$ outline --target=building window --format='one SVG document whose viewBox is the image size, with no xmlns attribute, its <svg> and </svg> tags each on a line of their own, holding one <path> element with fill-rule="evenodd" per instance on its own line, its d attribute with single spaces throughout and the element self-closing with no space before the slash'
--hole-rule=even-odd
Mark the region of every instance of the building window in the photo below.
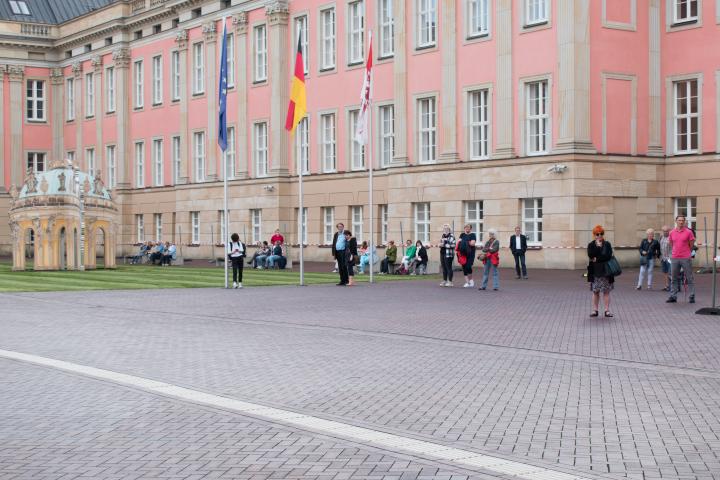
<svg viewBox="0 0 720 480">
<path fill-rule="evenodd" d="M 134 63 L 135 83 L 134 87 L 135 99 L 135 109 L 143 108 L 144 104 L 144 80 L 143 61 L 139 60 Z"/>
<path fill-rule="evenodd" d="M 686 217 L 686 223 L 687 227 L 696 232 L 696 226 L 697 214 L 696 210 L 697 206 L 697 201 L 696 197 L 674 198 L 674 219 L 681 215 Z"/>
<path fill-rule="evenodd" d="M 673 19 L 673 24 L 697 22 L 698 20 L 698 0 L 674 0 Z"/>
<path fill-rule="evenodd" d="M 484 205 L 482 200 L 464 201 L 464 223 L 472 225 L 472 230 L 476 235 L 478 241 L 483 241 L 483 223 L 484 213 L 483 209 Z"/>
<path fill-rule="evenodd" d="M 181 172 L 181 136 L 173 136 L 172 139 L 173 179 L 173 183 L 178 185 L 179 181 Z"/>
<path fill-rule="evenodd" d="M 548 22 L 549 17 L 548 14 L 548 0 L 525 0 L 525 26 L 531 26 L 541 24 Z"/>
<path fill-rule="evenodd" d="M 252 242 L 255 244 L 262 241 L 262 209 L 251 209 L 250 211 L 252 232 Z"/>
<path fill-rule="evenodd" d="M 145 169 L 144 164 L 144 159 L 145 155 L 144 148 L 144 142 L 136 142 L 135 145 L 135 152 L 136 174 L 136 186 L 140 188 L 145 187 L 144 174 Z"/>
<path fill-rule="evenodd" d="M 256 173 L 256 177 L 263 177 L 268 175 L 268 140 L 267 123 L 263 122 L 254 124 L 254 153 Z"/>
<path fill-rule="evenodd" d="M 298 124 L 295 138 L 296 160 L 301 166 L 303 174 L 309 173 L 309 121 L 308 117 L 304 117 Z"/>
<path fill-rule="evenodd" d="M 472 38 L 484 36 L 489 34 L 489 0 L 468 0 L 467 21 L 468 21 L 467 32 L 468 38 Z"/>
<path fill-rule="evenodd" d="M 26 99 L 27 103 L 27 120 L 32 121 L 45 121 L 45 82 L 37 80 L 27 80 L 27 95 Z"/>
<path fill-rule="evenodd" d="M 204 93 L 204 66 L 203 43 L 193 44 L 193 94 L 196 95 Z"/>
<path fill-rule="evenodd" d="M 332 240 L 335 232 L 334 211 L 334 207 L 323 207 L 323 242 L 326 246 L 332 244 Z"/>
<path fill-rule="evenodd" d="M 67 151 L 66 154 L 66 158 L 71 165 L 75 165 L 75 152 L 73 151 Z"/>
<path fill-rule="evenodd" d="M 420 240 L 424 244 L 430 241 L 430 203 L 414 203 L 415 235 L 416 240 Z"/>
<path fill-rule="evenodd" d="M 548 95 L 548 81 L 526 83 L 526 138 L 527 146 L 526 150 L 528 155 L 538 155 L 548 153 L 549 128 Z"/>
<path fill-rule="evenodd" d="M 307 217 L 308 211 L 307 207 L 304 207 L 303 210 L 302 224 L 301 229 L 302 229 L 301 234 L 301 242 L 304 246 L 308 243 L 307 232 Z M 298 220 L 298 213 L 299 209 L 297 207 L 295 210 L 295 223 L 297 226 Z"/>
<path fill-rule="evenodd" d="M 359 110 L 353 110 L 349 112 L 348 119 L 349 119 L 348 126 L 349 128 L 348 137 L 350 144 L 351 170 L 361 170 L 365 168 L 365 153 L 364 145 L 362 145 L 356 141 L 355 134 L 357 128 L 359 117 Z"/>
<path fill-rule="evenodd" d="M 155 236 L 155 240 L 158 242 L 162 241 L 163 237 L 162 232 L 162 214 L 157 213 L 155 214 L 154 214 Z"/>
<path fill-rule="evenodd" d="M 266 25 L 259 25 L 254 28 L 254 44 L 255 48 L 254 61 L 254 82 L 261 82 L 267 80 L 267 46 Z"/>
<path fill-rule="evenodd" d="M 172 100 L 176 101 L 180 99 L 180 82 L 181 78 L 180 59 L 180 54 L 177 50 L 171 53 L 171 70 L 172 84 L 171 88 Z"/>
<path fill-rule="evenodd" d="M 66 114 L 66 118 L 69 122 L 75 119 L 75 92 L 74 79 L 69 77 L 66 81 L 66 95 L 67 99 Z"/>
<path fill-rule="evenodd" d="M 389 214 L 388 205 L 379 205 L 380 229 L 380 240 L 382 244 L 387 245 L 388 241 L 388 236 Z"/>
<path fill-rule="evenodd" d="M 336 171 L 336 152 L 335 129 L 335 114 L 331 113 L 321 115 L 321 136 L 323 172 L 332 172 Z"/>
<path fill-rule="evenodd" d="M 295 28 L 293 39 L 294 44 L 299 35 L 303 61 L 304 73 L 307 75 L 309 71 L 309 61 L 308 28 L 308 18 L 306 14 L 302 16 L 296 17 L 294 22 Z"/>
<path fill-rule="evenodd" d="M 153 158 L 153 166 L 154 186 L 162 186 L 164 182 L 163 181 L 163 139 L 154 139 L 153 142 L 152 154 Z"/>
<path fill-rule="evenodd" d="M 348 4 L 348 65 L 362 63 L 363 59 L 364 19 L 364 2 L 362 0 L 352 2 Z"/>
<path fill-rule="evenodd" d="M 335 21 L 335 8 L 332 8 L 321 11 L 321 70 L 327 70 L 335 68 L 335 48 L 336 44 Z"/>
<path fill-rule="evenodd" d="M 143 214 L 135 214 L 136 232 L 136 243 L 141 243 L 145 241 L 144 236 L 144 221 Z"/>
<path fill-rule="evenodd" d="M 28 7 L 24 0 L 9 0 L 11 10 L 14 15 L 30 15 Z"/>
<path fill-rule="evenodd" d="M 468 93 L 469 132 L 470 159 L 483 159 L 488 158 L 489 150 L 489 128 L 490 124 L 489 119 L 488 104 L 489 92 L 486 88 L 482 90 L 474 91 Z"/>
<path fill-rule="evenodd" d="M 235 127 L 227 127 L 227 148 L 224 153 L 224 159 L 225 161 L 227 178 L 235 178 L 235 160 L 236 156 L 235 147 Z"/>
<path fill-rule="evenodd" d="M 225 217 L 225 210 L 218 210 L 218 221 L 220 228 L 220 235 L 218 240 L 215 244 L 222 244 L 224 245 L 228 238 L 226 230 Z"/>
<path fill-rule="evenodd" d="M 116 106 L 115 81 L 115 76 L 114 67 L 110 67 L 106 69 L 105 80 L 106 110 L 108 113 L 115 112 Z"/>
<path fill-rule="evenodd" d="M 95 113 L 95 100 L 94 77 L 94 73 L 89 73 L 85 75 L 85 117 L 93 117 Z"/>
<path fill-rule="evenodd" d="M 195 182 L 205 182 L 205 132 L 195 132 L 193 135 L 193 145 L 195 169 Z"/>
<path fill-rule="evenodd" d="M 190 211 L 192 236 L 191 243 L 199 246 L 200 240 L 200 225 L 199 212 L 195 211 L 191 212 Z"/>
<path fill-rule="evenodd" d="M 113 144 L 113 146 L 106 146 L 107 180 L 109 188 L 116 188 L 117 177 L 116 152 L 116 148 Z"/>
<path fill-rule="evenodd" d="M 431 163 L 436 161 L 436 117 L 435 98 L 431 97 L 418 100 L 418 121 L 419 143 L 419 163 Z"/>
<path fill-rule="evenodd" d="M 351 206 L 351 221 L 352 235 L 356 238 L 358 242 L 362 242 L 363 238 L 363 206 Z"/>
<path fill-rule="evenodd" d="M 44 153 L 31 152 L 27 154 L 27 169 L 32 169 L 32 171 L 36 173 L 45 171 L 46 159 L 46 154 Z"/>
<path fill-rule="evenodd" d="M 227 84 L 228 88 L 234 87 L 235 83 L 235 49 L 234 34 L 227 34 Z"/>
<path fill-rule="evenodd" d="M 163 80 L 162 65 L 162 56 L 155 56 L 152 60 L 152 91 L 153 105 L 158 105 L 162 103 L 163 99 L 163 93 L 162 84 Z"/>
<path fill-rule="evenodd" d="M 680 81 L 674 83 L 674 93 L 675 97 L 674 106 L 675 144 L 675 154 L 697 153 L 699 146 L 699 125 L 700 119 L 699 112 L 698 79 Z"/>
<path fill-rule="evenodd" d="M 87 172 L 90 176 L 94 176 L 96 173 L 96 167 L 95 152 L 94 148 L 89 148 L 85 150 L 86 168 Z"/>
<path fill-rule="evenodd" d="M 393 4 L 393 0 L 379 0 L 378 12 L 379 18 L 379 50 L 380 58 L 392 57 L 394 53 L 394 25 Z"/>
<path fill-rule="evenodd" d="M 379 116 L 380 140 L 379 144 L 380 152 L 380 167 L 387 167 L 391 164 L 394 153 L 394 105 L 387 105 L 379 107 Z"/>
<path fill-rule="evenodd" d="M 433 47 L 436 43 L 437 8 L 437 0 L 416 0 L 417 10 L 417 25 L 416 29 L 417 35 L 417 48 Z"/>
<path fill-rule="evenodd" d="M 542 199 L 535 198 L 523 199 L 523 210 L 522 219 L 524 234 L 526 235 L 528 244 L 542 245 Z"/>
</svg>

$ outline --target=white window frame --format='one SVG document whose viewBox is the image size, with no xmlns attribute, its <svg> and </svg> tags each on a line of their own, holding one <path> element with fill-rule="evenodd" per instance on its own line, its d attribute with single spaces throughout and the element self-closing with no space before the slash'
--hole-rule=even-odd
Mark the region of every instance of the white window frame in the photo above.
<svg viewBox="0 0 720 480">
<path fill-rule="evenodd" d="M 75 120 L 75 83 L 74 78 L 71 77 L 66 79 L 66 96 L 67 100 L 66 107 L 66 120 L 71 121 Z"/>
<path fill-rule="evenodd" d="M 32 167 L 33 172 L 37 173 L 46 171 L 48 169 L 47 160 L 47 154 L 44 152 L 27 152 L 27 159 L 26 168 Z"/>
<path fill-rule="evenodd" d="M 701 103 L 702 99 L 701 92 L 702 83 L 700 78 L 695 77 L 672 81 L 672 138 L 673 152 L 676 154 L 689 154 L 698 153 L 701 149 L 701 125 L 702 121 L 701 112 Z M 685 89 L 685 101 L 686 113 L 682 114 L 678 114 L 678 101 L 681 87 Z M 680 124 L 685 124 L 685 135 L 688 149 L 680 149 L 679 138 Z M 696 94 L 696 112 L 691 111 L 692 104 L 691 87 L 691 83 L 695 83 Z M 692 127 L 693 119 L 696 119 L 697 131 L 693 132 Z M 694 132 L 697 144 L 694 149 L 692 143 L 693 134 Z"/>
<path fill-rule="evenodd" d="M 347 111 L 348 139 L 349 144 L 348 148 L 350 160 L 350 170 L 357 171 L 366 170 L 365 153 L 365 146 L 357 142 L 355 137 L 360 113 L 359 109 L 353 109 Z"/>
<path fill-rule="evenodd" d="M 85 117 L 88 118 L 94 117 L 95 113 L 95 94 L 94 73 L 90 72 L 85 74 Z"/>
<path fill-rule="evenodd" d="M 227 148 L 223 154 L 223 158 L 226 163 L 227 167 L 227 171 L 228 179 L 232 179 L 235 178 L 236 172 L 235 168 L 236 154 L 236 130 L 234 126 L 227 126 Z M 223 171 L 223 175 L 225 174 Z"/>
<path fill-rule="evenodd" d="M 550 0 L 524 0 L 523 16 L 524 22 L 524 27 L 531 27 L 539 25 L 543 25 L 549 22 L 550 14 Z"/>
<path fill-rule="evenodd" d="M 145 188 L 145 150 L 143 141 L 139 141 L 134 143 L 135 161 L 136 187 L 141 188 Z"/>
<path fill-rule="evenodd" d="M 197 131 L 193 133 L 193 151 L 195 179 L 196 182 L 204 182 L 205 180 L 206 167 L 205 162 L 206 158 L 205 131 Z"/>
<path fill-rule="evenodd" d="M 173 183 L 178 185 L 181 171 L 181 137 L 177 135 L 172 137 L 171 144 L 173 167 Z"/>
<path fill-rule="evenodd" d="M 236 79 L 235 64 L 236 66 L 235 57 L 235 41 L 233 33 L 228 33 L 227 36 L 227 87 L 232 89 L 235 85 Z"/>
<path fill-rule="evenodd" d="M 525 152 L 527 156 L 532 156 L 545 155 L 550 153 L 552 140 L 550 90 L 551 86 L 549 80 L 545 79 L 527 81 L 524 85 L 524 128 L 525 134 L 524 139 Z M 537 87 L 537 96 L 533 96 L 533 89 Z M 534 143 L 533 139 L 538 139 Z M 534 133 L 536 128 L 537 134 Z"/>
<path fill-rule="evenodd" d="M 86 169 L 87 173 L 91 176 L 94 176 L 97 172 L 97 166 L 96 162 L 95 149 L 92 147 L 85 149 L 85 153 Z"/>
<path fill-rule="evenodd" d="M 255 244 L 262 241 L 263 236 L 262 229 L 262 209 L 251 209 L 250 212 L 251 223 L 252 239 L 252 243 Z"/>
<path fill-rule="evenodd" d="M 153 105 L 159 105 L 163 103 L 163 62 L 162 55 L 157 55 L 152 58 L 152 100 Z"/>
<path fill-rule="evenodd" d="M 297 46 L 298 35 L 300 35 L 300 41 L 303 61 L 304 73 L 307 76 L 309 72 L 309 30 L 308 15 L 306 14 L 296 16 L 293 23 L 294 27 L 293 31 L 294 33 L 292 38 L 293 42 L 293 46 Z M 296 53 L 296 47 L 292 52 Z"/>
<path fill-rule="evenodd" d="M 137 60 L 133 63 L 134 69 L 134 105 L 135 109 L 140 109 L 144 107 L 144 75 L 143 60 Z"/>
<path fill-rule="evenodd" d="M 195 245 L 200 245 L 200 220 L 198 211 L 190 211 L 191 229 L 191 243 Z"/>
<path fill-rule="evenodd" d="M 162 221 L 162 214 L 160 213 L 156 213 L 153 215 L 154 217 L 155 235 L 155 239 L 157 242 L 161 242 L 163 237 L 163 231 L 162 233 L 163 228 Z"/>
<path fill-rule="evenodd" d="M 176 50 L 171 52 L 171 78 L 172 80 L 171 91 L 172 101 L 179 101 L 181 94 L 181 87 L 180 89 L 181 81 L 180 56 L 180 52 Z"/>
<path fill-rule="evenodd" d="M 481 160 L 490 158 L 491 146 L 491 107 L 490 103 L 491 93 L 489 88 L 478 88 L 467 91 L 467 118 L 468 126 L 467 130 L 468 146 L 468 158 L 472 160 Z"/>
<path fill-rule="evenodd" d="M 336 17 L 335 8 L 331 7 L 320 11 L 321 24 L 319 29 L 321 54 L 320 55 L 320 71 L 326 71 L 336 69 Z"/>
<path fill-rule="evenodd" d="M 323 173 L 331 173 L 337 171 L 336 124 L 336 114 L 333 112 L 325 112 L 320 114 L 320 136 L 319 134 L 320 142 L 322 169 Z"/>
<path fill-rule="evenodd" d="M 152 140 L 152 146 L 153 178 L 155 186 L 163 186 L 164 182 L 163 167 L 164 147 L 162 138 L 157 138 Z"/>
<path fill-rule="evenodd" d="M 215 243 L 225 245 L 225 243 L 228 239 L 225 222 L 225 210 L 218 210 L 218 222 L 220 231 L 219 240 Z"/>
<path fill-rule="evenodd" d="M 115 67 L 108 67 L 105 71 L 105 85 L 106 107 L 106 112 L 111 113 L 115 112 L 116 108 L 116 86 Z"/>
<path fill-rule="evenodd" d="M 136 236 L 136 243 L 142 243 L 145 241 L 144 232 L 144 218 L 143 214 L 135 214 Z"/>
<path fill-rule="evenodd" d="M 351 226 L 353 235 L 359 243 L 363 241 L 363 211 L 364 209 L 362 205 L 351 206 Z"/>
<path fill-rule="evenodd" d="M 365 15 L 364 0 L 355 0 L 347 3 L 347 24 L 346 28 L 347 34 L 347 65 L 353 65 L 361 64 L 363 62 L 364 50 L 364 17 Z"/>
<path fill-rule="evenodd" d="M 301 166 L 303 174 L 308 174 L 309 172 L 310 149 L 309 138 L 309 117 L 305 116 L 298 124 L 295 135 L 295 159 Z"/>
<path fill-rule="evenodd" d="M 521 206 L 522 210 L 522 229 L 527 238 L 527 244 L 530 246 L 542 246 L 543 200 L 542 198 L 527 198 L 522 200 Z M 532 211 L 532 216 L 528 216 L 528 210 Z"/>
<path fill-rule="evenodd" d="M 323 244 L 328 245 L 332 244 L 332 240 L 335 232 L 335 207 L 323 207 Z"/>
<path fill-rule="evenodd" d="M 253 154 L 255 173 L 255 177 L 267 177 L 269 173 L 268 156 L 268 122 L 257 122 L 253 124 Z"/>
<path fill-rule="evenodd" d="M 464 218 L 464 224 L 470 224 L 472 227 L 472 232 L 474 232 L 478 241 L 483 241 L 484 231 L 484 200 L 471 200 L 463 202 Z"/>
<path fill-rule="evenodd" d="M 473 39 L 488 36 L 490 32 L 491 12 L 490 0 L 466 0 L 466 16 L 467 20 L 466 27 L 466 35 L 467 39 Z"/>
<path fill-rule="evenodd" d="M 66 159 L 73 165 L 75 165 L 75 151 L 70 150 L 66 152 Z"/>
<path fill-rule="evenodd" d="M 389 209 L 387 204 L 380 204 L 379 207 L 380 231 L 380 241 L 382 245 L 387 245 L 388 241 L 389 213 Z"/>
<path fill-rule="evenodd" d="M 253 54 L 254 78 L 254 83 L 259 83 L 267 81 L 268 77 L 267 64 L 268 59 L 267 54 L 267 26 L 264 24 L 260 24 L 253 27 L 253 42 L 254 50 Z"/>
<path fill-rule="evenodd" d="M 674 200 L 674 210 L 673 221 L 679 215 L 684 215 L 686 218 L 686 226 L 696 232 L 697 222 L 697 197 L 676 197 Z"/>
<path fill-rule="evenodd" d="M 117 170 L 116 145 L 107 145 L 106 148 L 106 154 L 107 176 L 108 188 L 115 188 L 117 184 Z"/>
<path fill-rule="evenodd" d="M 205 71 L 204 48 L 204 44 L 201 42 L 197 42 L 192 45 L 193 61 L 193 79 L 192 83 L 193 87 L 193 95 L 202 95 L 205 91 Z"/>
<path fill-rule="evenodd" d="M 302 230 L 301 235 L 299 235 L 303 238 L 299 241 L 304 245 L 308 245 L 308 230 L 307 226 L 308 216 L 308 208 L 303 206 Z M 295 224 L 297 229 L 299 209 L 295 207 Z"/>
<path fill-rule="evenodd" d="M 32 79 L 28 79 L 26 83 L 26 108 L 27 120 L 31 122 L 42 122 L 46 121 L 47 106 L 46 97 L 46 82 L 42 80 Z M 40 94 L 38 94 L 38 85 L 40 88 Z M 28 95 L 28 91 L 31 93 Z"/>
<path fill-rule="evenodd" d="M 430 242 L 431 228 L 431 206 L 429 202 L 413 203 L 414 221 L 414 225 L 415 241 L 420 240 L 424 245 Z"/>
<path fill-rule="evenodd" d="M 417 129 L 417 164 L 431 164 L 437 162 L 437 98 L 434 96 L 427 96 L 423 97 L 418 97 L 416 103 Z"/>
<path fill-rule="evenodd" d="M 379 58 L 382 59 L 389 58 L 394 56 L 394 21 L 393 0 L 379 0 L 377 8 L 378 20 L 378 32 Z"/>
<path fill-rule="evenodd" d="M 394 108 L 394 104 L 378 105 L 378 155 L 380 168 L 386 168 L 390 166 L 395 153 L 395 141 Z"/>
<path fill-rule="evenodd" d="M 437 42 L 438 11 L 437 6 L 437 0 L 415 0 L 416 10 L 416 20 L 415 24 L 416 36 L 416 48 L 421 49 L 430 48 L 436 46 Z"/>
<path fill-rule="evenodd" d="M 672 0 L 672 25 L 694 23 L 699 21 L 702 4 L 697 0 Z M 686 12 L 686 17 L 680 17 L 679 14 L 684 5 Z M 692 7 L 694 5 L 696 13 L 695 15 L 691 15 Z"/>
</svg>

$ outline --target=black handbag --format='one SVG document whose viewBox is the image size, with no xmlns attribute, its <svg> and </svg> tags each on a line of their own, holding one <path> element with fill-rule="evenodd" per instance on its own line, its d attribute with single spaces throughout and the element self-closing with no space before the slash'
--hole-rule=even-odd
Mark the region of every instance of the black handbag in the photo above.
<svg viewBox="0 0 720 480">
<path fill-rule="evenodd" d="M 613 255 L 606 263 L 605 268 L 606 268 L 606 272 L 608 276 L 613 276 L 613 277 L 621 275 L 622 271 L 620 264 Z"/>
</svg>

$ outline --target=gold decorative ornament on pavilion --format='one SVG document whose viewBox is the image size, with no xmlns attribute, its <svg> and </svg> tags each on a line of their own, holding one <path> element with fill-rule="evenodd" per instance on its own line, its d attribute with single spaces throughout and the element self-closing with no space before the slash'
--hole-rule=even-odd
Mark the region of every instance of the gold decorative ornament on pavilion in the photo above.
<svg viewBox="0 0 720 480">
<path fill-rule="evenodd" d="M 12 185 L 10 190 L 11 202 L 9 217 L 13 256 L 13 270 L 26 270 L 26 259 L 32 258 L 33 270 L 61 270 L 96 269 L 98 257 L 103 257 L 104 268 L 115 268 L 116 240 L 118 229 L 118 212 L 109 190 L 104 186 L 100 170 L 92 175 L 74 169 L 63 160 L 56 161 L 50 163 L 48 171 L 36 172 L 28 168 L 22 187 Z M 84 240 L 81 235 L 82 223 L 85 227 Z"/>
</svg>

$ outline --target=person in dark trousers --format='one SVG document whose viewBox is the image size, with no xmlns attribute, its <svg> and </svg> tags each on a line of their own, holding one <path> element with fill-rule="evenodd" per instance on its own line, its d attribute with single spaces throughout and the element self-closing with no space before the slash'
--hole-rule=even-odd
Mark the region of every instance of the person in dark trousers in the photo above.
<svg viewBox="0 0 720 480">
<path fill-rule="evenodd" d="M 381 270 L 380 274 L 389 274 L 389 267 L 395 263 L 397 258 L 397 248 L 395 244 L 394 240 L 390 240 L 386 249 L 385 258 L 381 262 Z"/>
<path fill-rule="evenodd" d="M 439 285 L 443 287 L 453 287 L 453 258 L 455 254 L 455 250 L 456 240 L 449 224 L 444 224 L 442 236 L 440 242 L 440 257 L 443 274 L 443 280 Z"/>
<path fill-rule="evenodd" d="M 525 261 L 525 254 L 527 250 L 527 239 L 525 235 L 521 234 L 521 230 L 519 226 L 515 226 L 515 234 L 510 237 L 510 249 L 515 261 L 516 276 L 517 280 L 521 278 L 528 279 Z"/>
<path fill-rule="evenodd" d="M 413 270 L 411 275 L 422 275 L 426 273 L 428 261 L 428 256 L 427 251 L 425 247 L 419 239 L 416 243 L 416 255 L 415 259 L 413 263 Z"/>
<path fill-rule="evenodd" d="M 332 254 L 337 262 L 340 281 L 337 285 L 340 286 L 345 286 L 349 283 L 346 251 L 347 242 L 344 233 L 344 224 L 338 223 L 336 226 L 338 231 L 333 235 L 332 246 Z"/>
<path fill-rule="evenodd" d="M 348 278 L 347 286 L 354 286 L 354 266 L 359 261 L 357 240 L 352 235 L 351 231 L 345 229 L 344 234 L 346 242 L 346 247 L 345 251 L 346 255 L 346 266 Z"/>
<path fill-rule="evenodd" d="M 235 289 L 242 288 L 242 279 L 244 259 L 246 255 L 246 247 L 244 243 L 240 242 L 238 233 L 233 233 L 231 236 L 231 241 L 228 250 L 228 256 L 232 264 L 233 278 L 233 288 Z"/>
<path fill-rule="evenodd" d="M 465 283 L 462 288 L 474 288 L 474 282 L 472 274 L 472 270 L 475 254 L 477 237 L 472 231 L 472 225 L 467 223 L 464 227 L 464 232 L 460 236 L 456 246 L 456 250 L 458 254 L 458 262 L 462 265 L 465 278 Z"/>
<path fill-rule="evenodd" d="M 594 240 L 589 243 L 587 249 L 589 260 L 587 281 L 591 283 L 592 299 L 592 312 L 589 317 L 598 317 L 600 294 L 603 293 L 604 301 L 604 317 L 613 317 L 614 315 L 609 311 L 610 303 L 610 293 L 614 287 L 614 276 L 608 274 L 606 264 L 613 256 L 613 251 L 610 242 L 604 240 L 604 228 L 600 225 L 596 225 L 593 230 Z"/>
</svg>

